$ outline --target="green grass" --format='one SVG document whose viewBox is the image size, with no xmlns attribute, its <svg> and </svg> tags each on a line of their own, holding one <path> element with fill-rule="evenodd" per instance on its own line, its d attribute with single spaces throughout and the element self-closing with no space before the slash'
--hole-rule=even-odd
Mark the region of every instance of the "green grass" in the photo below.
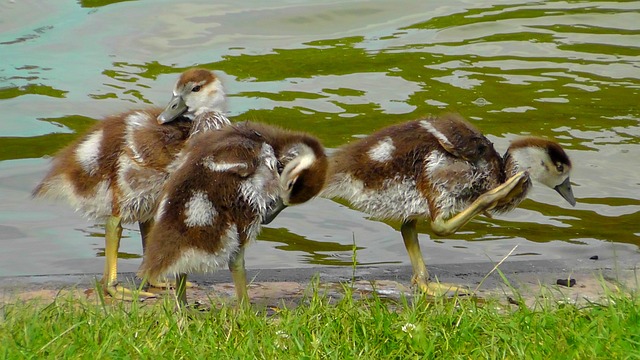
<svg viewBox="0 0 640 360">
<path fill-rule="evenodd" d="M 315 291 L 294 308 L 279 308 L 275 312 L 264 309 L 241 310 L 227 306 L 216 308 L 208 312 L 176 311 L 174 302 L 168 299 L 149 305 L 133 303 L 93 304 L 72 297 L 59 297 L 49 304 L 38 302 L 20 302 L 4 305 L 0 310 L 0 359 L 35 358 L 114 359 L 121 358 L 199 358 L 222 359 L 231 358 L 294 359 L 405 358 L 490 359 L 494 358 L 567 359 L 640 359 L 640 297 L 634 293 L 611 293 L 600 302 L 580 307 L 542 300 L 533 309 L 504 304 L 494 299 L 480 303 L 471 299 L 431 301 L 420 296 L 412 300 L 390 301 L 375 296 L 362 299 L 353 299 L 350 288 L 345 286 L 346 297 L 339 299 L 332 299 Z"/>
</svg>

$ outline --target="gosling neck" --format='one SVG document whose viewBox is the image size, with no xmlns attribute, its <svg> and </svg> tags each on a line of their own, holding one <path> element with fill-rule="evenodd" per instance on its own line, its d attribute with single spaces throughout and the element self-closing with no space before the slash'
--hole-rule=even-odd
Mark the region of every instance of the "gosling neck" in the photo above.
<svg viewBox="0 0 640 360">
<path fill-rule="evenodd" d="M 192 121 L 193 122 L 190 133 L 190 136 L 193 136 L 198 133 L 207 131 L 212 130 L 218 130 L 231 123 L 227 117 L 220 112 L 213 110 L 207 111 L 199 111 L 194 117 Z"/>
</svg>

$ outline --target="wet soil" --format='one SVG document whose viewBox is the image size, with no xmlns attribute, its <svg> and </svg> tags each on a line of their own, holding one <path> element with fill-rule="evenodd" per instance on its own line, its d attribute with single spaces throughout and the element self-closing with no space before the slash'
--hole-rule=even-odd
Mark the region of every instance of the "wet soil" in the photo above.
<svg viewBox="0 0 640 360">
<path fill-rule="evenodd" d="M 573 262 L 545 261 L 514 261 L 501 263 L 499 271 L 492 271 L 494 264 L 488 263 L 439 265 L 429 267 L 432 278 L 444 282 L 466 287 L 479 299 L 495 298 L 504 303 L 515 303 L 520 297 L 529 306 L 533 306 L 542 296 L 558 302 L 581 303 L 600 301 L 608 291 L 637 290 L 639 281 L 636 271 L 637 264 L 610 259 L 600 260 L 581 259 Z M 350 287 L 354 297 L 370 296 L 375 292 L 378 296 L 395 300 L 405 297 L 410 300 L 415 294 L 410 282 L 412 271 L 408 266 L 394 267 L 359 267 L 355 269 L 344 267 L 332 267 L 289 269 L 248 270 L 249 294 L 253 305 L 268 307 L 294 307 L 301 303 L 313 290 L 335 299 L 343 297 L 345 287 Z M 13 277 L 0 277 L 0 303 L 39 299 L 47 303 L 59 296 L 71 295 L 98 301 L 96 290 L 100 274 L 69 274 Z M 235 290 L 228 271 L 222 271 L 209 275 L 192 275 L 189 279 L 196 286 L 187 290 L 189 302 L 219 306 L 235 303 Z M 139 285 L 133 273 L 120 273 L 120 280 L 123 285 L 131 287 Z M 173 290 L 150 289 L 158 294 L 158 298 L 145 300 L 152 303 L 173 295 Z M 557 279 L 575 279 L 575 285 L 571 287 L 557 285 Z M 107 302 L 115 301 L 107 297 Z"/>
</svg>

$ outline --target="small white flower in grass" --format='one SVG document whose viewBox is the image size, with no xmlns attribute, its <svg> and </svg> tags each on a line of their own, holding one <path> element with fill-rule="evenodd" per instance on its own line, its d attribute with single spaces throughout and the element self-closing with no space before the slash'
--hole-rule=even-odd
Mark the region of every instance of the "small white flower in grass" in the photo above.
<svg viewBox="0 0 640 360">
<path fill-rule="evenodd" d="M 573 304 L 573 300 L 572 299 L 567 297 L 567 298 L 557 300 L 557 303 L 561 305 L 565 305 L 569 304 L 569 305 Z"/>
<path fill-rule="evenodd" d="M 286 332 L 282 330 L 279 330 L 275 332 L 278 337 L 275 342 L 276 349 L 277 348 L 283 350 L 288 350 L 288 347 L 286 343 L 286 340 L 290 338 L 290 335 L 286 333 Z"/>
<path fill-rule="evenodd" d="M 416 330 L 416 326 L 414 324 L 410 323 L 407 323 L 401 327 L 402 331 L 408 334 L 411 338 L 413 335 L 412 333 Z"/>
</svg>

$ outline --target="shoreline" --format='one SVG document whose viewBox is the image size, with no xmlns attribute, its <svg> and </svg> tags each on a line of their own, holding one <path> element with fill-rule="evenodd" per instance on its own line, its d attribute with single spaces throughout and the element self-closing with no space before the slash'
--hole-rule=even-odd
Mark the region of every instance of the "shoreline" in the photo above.
<svg viewBox="0 0 640 360">
<path fill-rule="evenodd" d="M 581 303 L 599 300 L 609 291 L 620 289 L 637 290 L 639 282 L 636 270 L 640 263 L 613 259 L 583 260 L 570 261 L 546 260 L 505 261 L 498 267 L 513 288 L 506 284 L 498 271 L 491 272 L 495 264 L 490 262 L 476 263 L 433 265 L 428 267 L 432 279 L 442 282 L 465 286 L 470 290 L 480 289 L 474 293 L 480 298 L 497 297 L 502 300 L 508 301 L 514 290 L 531 306 L 544 293 L 557 297 L 558 301 Z M 374 292 L 381 296 L 391 298 L 412 297 L 414 293 L 411 287 L 412 270 L 410 266 L 357 266 L 354 273 L 352 266 L 324 266 L 319 267 L 288 269 L 247 269 L 249 293 L 253 303 L 275 306 L 288 303 L 295 306 L 304 296 L 313 280 L 318 279 L 318 289 L 325 289 L 330 296 L 339 297 L 344 283 L 350 284 L 357 293 L 364 295 Z M 17 300 L 39 299 L 52 302 L 56 297 L 69 292 L 95 297 L 94 290 L 101 274 L 53 274 L 0 277 L 0 303 L 7 303 Z M 234 289 L 229 270 L 223 269 L 215 273 L 204 275 L 190 275 L 188 279 L 198 286 L 187 290 L 190 301 L 205 302 L 215 298 L 224 303 L 234 301 Z M 119 273 L 120 283 L 125 286 L 141 284 L 133 272 Z M 557 279 L 576 279 L 576 285 L 572 287 L 556 285 Z"/>
</svg>

